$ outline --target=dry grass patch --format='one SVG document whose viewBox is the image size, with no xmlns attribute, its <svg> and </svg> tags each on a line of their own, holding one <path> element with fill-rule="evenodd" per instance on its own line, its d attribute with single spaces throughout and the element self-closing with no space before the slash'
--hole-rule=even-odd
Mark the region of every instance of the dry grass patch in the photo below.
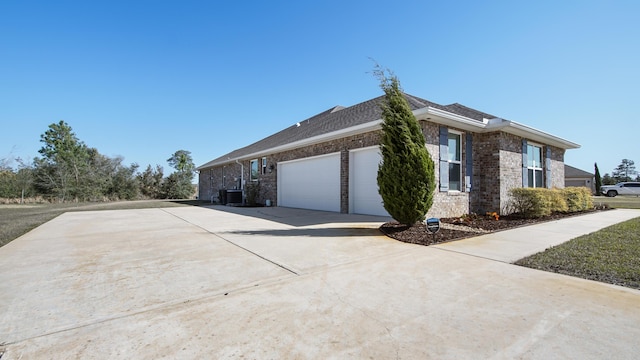
<svg viewBox="0 0 640 360">
<path fill-rule="evenodd" d="M 50 204 L 0 205 L 0 247 L 3 246 L 22 235 L 44 223 L 66 212 L 75 211 L 121 210 L 129 209 L 159 208 L 192 205 L 199 205 L 198 201 L 173 201 L 151 200 L 143 200 L 139 201 L 128 201 L 101 203 L 74 203 Z"/>
</svg>

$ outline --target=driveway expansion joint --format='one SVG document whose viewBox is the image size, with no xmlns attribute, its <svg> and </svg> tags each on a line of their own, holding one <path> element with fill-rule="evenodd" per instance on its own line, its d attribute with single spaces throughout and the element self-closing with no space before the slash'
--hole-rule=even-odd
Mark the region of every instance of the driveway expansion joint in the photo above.
<svg viewBox="0 0 640 360">
<path fill-rule="evenodd" d="M 289 268 L 265 257 L 225 238 L 219 234 L 211 231 L 207 229 L 184 218 L 163 209 L 161 210 L 183 221 L 204 231 L 219 238 L 220 239 L 245 251 L 264 260 L 285 270 L 299 277 L 300 273 Z"/>
</svg>

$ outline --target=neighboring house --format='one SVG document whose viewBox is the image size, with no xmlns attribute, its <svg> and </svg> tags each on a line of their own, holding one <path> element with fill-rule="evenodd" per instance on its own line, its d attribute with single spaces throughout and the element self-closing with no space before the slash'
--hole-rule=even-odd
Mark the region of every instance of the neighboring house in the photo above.
<svg viewBox="0 0 640 360">
<path fill-rule="evenodd" d="M 565 164 L 565 187 L 586 187 L 590 189 L 595 194 L 595 189 L 594 174 L 588 172 Z"/>
<path fill-rule="evenodd" d="M 219 189 L 243 189 L 248 184 L 259 185 L 259 203 L 269 203 L 275 206 L 311 209 L 348 213 L 387 215 L 378 192 L 377 172 L 381 157 L 378 147 L 382 122 L 379 104 L 385 99 L 381 96 L 349 107 L 334 107 L 254 143 L 214 159 L 198 167 L 201 199 L 218 198 Z M 436 187 L 433 206 L 427 215 L 437 217 L 458 216 L 472 212 L 483 213 L 487 211 L 509 212 L 509 189 L 517 187 L 564 187 L 564 154 L 567 149 L 579 148 L 577 144 L 516 122 L 506 120 L 457 104 L 443 106 L 405 93 L 406 98 L 424 133 L 427 148 L 435 163 Z"/>
</svg>

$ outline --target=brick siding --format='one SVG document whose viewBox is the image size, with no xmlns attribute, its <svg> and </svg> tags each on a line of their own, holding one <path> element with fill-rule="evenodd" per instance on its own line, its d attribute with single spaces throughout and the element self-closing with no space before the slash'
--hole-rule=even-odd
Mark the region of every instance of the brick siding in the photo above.
<svg viewBox="0 0 640 360">
<path fill-rule="evenodd" d="M 424 134 L 428 150 L 434 163 L 436 184 L 433 205 L 426 217 L 452 217 L 474 212 L 482 214 L 488 211 L 496 211 L 503 214 L 508 213 L 509 198 L 508 193 L 511 188 L 522 186 L 522 138 L 502 132 L 484 133 L 473 133 L 473 168 L 471 193 L 465 192 L 439 192 L 439 125 L 425 121 L 419 121 Z M 287 151 L 267 155 L 267 171 L 262 175 L 262 157 L 257 158 L 259 165 L 259 174 L 260 194 L 257 202 L 263 204 L 269 199 L 273 206 L 277 206 L 277 163 L 325 154 L 340 152 L 341 161 L 340 174 L 340 212 L 349 213 L 349 150 L 364 148 L 378 145 L 380 140 L 380 131 L 374 131 L 325 142 Z M 225 165 L 200 170 L 199 189 L 202 199 L 209 200 L 212 195 L 217 196 L 219 189 L 240 189 L 240 164 L 230 163 Z M 560 188 L 564 187 L 564 150 L 552 146 L 552 186 Z M 249 183 L 250 160 L 243 161 L 245 186 Z M 466 178 L 464 135 L 463 145 L 462 180 Z M 225 179 L 223 183 L 223 167 Z"/>
</svg>

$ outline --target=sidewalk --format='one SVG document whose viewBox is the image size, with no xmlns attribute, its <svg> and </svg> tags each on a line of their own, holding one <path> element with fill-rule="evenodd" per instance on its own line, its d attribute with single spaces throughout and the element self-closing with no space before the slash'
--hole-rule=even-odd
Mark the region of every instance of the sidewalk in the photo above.
<svg viewBox="0 0 640 360">
<path fill-rule="evenodd" d="M 432 246 L 432 247 L 455 252 L 508 263 L 512 263 L 520 259 L 545 250 L 550 247 L 555 246 L 575 238 L 633 218 L 640 217 L 640 210 L 632 209 L 618 209 L 562 219 L 479 236 L 463 240 L 455 241 Z"/>
</svg>

